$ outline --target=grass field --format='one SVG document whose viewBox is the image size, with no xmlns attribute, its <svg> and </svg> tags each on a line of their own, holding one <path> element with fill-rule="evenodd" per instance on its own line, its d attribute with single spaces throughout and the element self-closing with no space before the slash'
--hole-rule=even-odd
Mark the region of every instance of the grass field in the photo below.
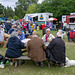
<svg viewBox="0 0 75 75">
<path fill-rule="evenodd" d="M 47 62 L 46 60 L 45 62 L 46 66 L 43 68 L 37 67 L 35 66 L 33 61 L 28 60 L 24 62 L 26 63 L 24 65 L 20 65 L 16 68 L 13 67 L 15 66 L 10 66 L 10 64 L 9 63 L 5 65 L 5 69 L 0 69 L 0 75 L 75 75 L 75 67 L 74 66 L 72 67 L 64 68 L 63 66 L 62 68 L 58 67 L 53 67 L 51 63 L 51 67 L 49 68 L 48 69 Z M 75 55 L 74 57 L 75 51 L 75 43 L 71 42 L 67 42 L 67 37 L 64 37 L 64 39 L 66 46 L 66 56 L 70 59 L 71 59 L 75 60 Z M 1 53 L 4 57 L 6 51 L 6 47 L 4 50 L 1 46 L 0 48 L 0 55 Z M 40 39 L 42 36 L 42 31 L 40 30 L 38 32 L 40 35 Z M 52 34 L 55 35 L 56 35 L 56 31 L 52 31 Z M 24 54 L 25 55 L 28 53 Z"/>
</svg>

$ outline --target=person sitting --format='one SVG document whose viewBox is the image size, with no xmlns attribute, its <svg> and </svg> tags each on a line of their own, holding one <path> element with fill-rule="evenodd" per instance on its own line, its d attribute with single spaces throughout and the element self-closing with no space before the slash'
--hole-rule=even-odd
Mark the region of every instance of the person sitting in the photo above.
<svg viewBox="0 0 75 75">
<path fill-rule="evenodd" d="M 46 33 L 42 38 L 46 46 L 48 46 L 48 45 L 52 40 L 52 39 L 56 38 L 50 33 L 50 29 L 46 29 Z"/>
<path fill-rule="evenodd" d="M 52 61 L 54 64 L 54 65 L 59 64 L 59 67 L 62 67 L 65 63 L 65 42 L 61 39 L 62 37 L 62 35 L 58 33 L 57 32 L 56 38 L 52 40 L 48 46 L 47 45 L 46 52 L 46 57 L 47 59 Z"/>
<path fill-rule="evenodd" d="M 15 25 L 14 27 L 13 24 L 11 28 L 8 32 L 8 34 L 11 34 L 13 31 L 17 31 L 17 26 Z"/>
<path fill-rule="evenodd" d="M 73 33 L 75 32 L 73 27 L 72 29 L 71 27 L 71 29 L 67 34 L 68 42 L 69 42 L 71 38 L 73 40 L 75 37 L 74 38 L 75 35 Z"/>
<path fill-rule="evenodd" d="M 34 62 L 35 60 L 35 65 L 38 66 L 39 66 L 39 64 L 40 62 L 40 66 L 43 67 L 44 67 L 44 65 L 43 61 L 46 60 L 46 55 L 44 50 L 46 49 L 46 48 L 42 39 L 39 38 L 39 35 L 35 30 L 32 35 L 32 39 L 28 41 L 26 50 L 28 53 L 28 57 L 30 57 Z"/>
<path fill-rule="evenodd" d="M 26 39 L 25 38 L 25 34 L 22 33 L 22 29 L 18 29 L 18 36 L 20 40 Z"/>
<path fill-rule="evenodd" d="M 5 33 L 4 32 L 0 24 L 0 44 L 4 44 L 3 48 L 5 48 L 8 41 L 8 39 L 10 35 L 9 35 Z"/>
<path fill-rule="evenodd" d="M 4 30 L 3 32 L 2 28 L 0 24 L 0 44 L 4 44 Z"/>
<path fill-rule="evenodd" d="M 5 56 L 5 57 L 12 58 L 16 58 L 22 56 L 22 51 L 20 50 L 24 48 L 24 45 L 18 37 L 18 33 L 15 31 L 13 32 L 12 33 L 9 38 L 8 40 L 6 53 Z M 2 65 L 1 63 L 1 68 L 4 68 L 7 60 L 8 59 L 4 59 Z"/>
</svg>

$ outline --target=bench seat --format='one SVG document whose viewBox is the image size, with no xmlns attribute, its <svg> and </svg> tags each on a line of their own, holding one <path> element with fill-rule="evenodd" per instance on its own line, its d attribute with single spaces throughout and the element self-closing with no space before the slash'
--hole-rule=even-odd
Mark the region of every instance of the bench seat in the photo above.
<svg viewBox="0 0 75 75">
<path fill-rule="evenodd" d="M 32 59 L 27 56 L 21 56 L 17 58 L 10 58 L 6 57 L 4 58 L 9 60 L 12 59 L 16 60 L 15 61 L 15 68 L 18 66 L 19 60 L 30 60 Z M 50 69 L 50 61 L 48 59 L 48 66 Z"/>
</svg>

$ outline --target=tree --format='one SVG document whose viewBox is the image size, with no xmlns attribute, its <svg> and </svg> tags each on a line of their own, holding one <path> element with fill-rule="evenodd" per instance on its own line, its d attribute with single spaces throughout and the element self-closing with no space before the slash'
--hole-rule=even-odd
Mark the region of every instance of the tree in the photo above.
<svg viewBox="0 0 75 75">
<path fill-rule="evenodd" d="M 26 10 L 26 14 L 34 13 L 38 12 L 35 10 L 37 10 L 36 8 L 36 4 L 31 4 L 33 5 L 29 6 L 27 12 Z"/>
<path fill-rule="evenodd" d="M 26 11 L 27 11 L 29 6 L 33 4 L 36 4 L 38 0 L 18 0 L 18 2 L 16 2 L 15 15 L 16 15 L 20 18 L 23 18 L 26 13 Z"/>
<path fill-rule="evenodd" d="M 13 17 L 8 17 L 9 20 L 13 19 L 11 18 Z"/>
<path fill-rule="evenodd" d="M 3 16 L 3 14 L 0 14 L 0 18 L 4 17 Z"/>
<path fill-rule="evenodd" d="M 4 6 L 0 4 L 0 14 L 4 14 L 3 13 Z"/>
<path fill-rule="evenodd" d="M 6 16 L 9 17 L 14 18 L 12 17 L 16 14 L 15 13 L 12 8 L 7 6 L 6 10 L 5 8 L 6 14 Z"/>
<path fill-rule="evenodd" d="M 18 20 L 18 16 L 17 18 L 16 14 L 13 18 L 14 20 Z"/>
<path fill-rule="evenodd" d="M 61 20 L 61 16 L 64 15 L 68 15 L 72 12 L 75 12 L 75 7 L 74 3 L 75 5 L 75 0 L 44 0 L 40 5 L 39 11 L 42 12 L 48 12 L 53 13 L 53 17 L 55 17 L 60 20 Z"/>
</svg>

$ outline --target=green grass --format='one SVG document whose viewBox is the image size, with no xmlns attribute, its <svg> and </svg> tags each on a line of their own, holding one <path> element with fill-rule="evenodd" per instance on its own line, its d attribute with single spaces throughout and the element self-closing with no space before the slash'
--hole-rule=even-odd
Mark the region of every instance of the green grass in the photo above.
<svg viewBox="0 0 75 75">
<path fill-rule="evenodd" d="M 24 62 L 26 63 L 24 65 L 20 65 L 16 68 L 13 67 L 15 66 L 10 66 L 10 64 L 9 63 L 5 65 L 5 69 L 0 69 L 0 75 L 75 75 L 75 67 L 73 67 L 75 66 L 66 68 L 62 67 L 62 68 L 57 67 L 53 67 L 51 63 L 51 67 L 49 68 L 48 69 L 47 62 L 46 60 L 45 62 L 46 66 L 43 68 L 37 67 L 35 66 L 33 61 L 28 60 Z M 74 57 L 75 49 L 75 43 L 71 42 L 68 43 L 67 41 L 67 37 L 65 36 L 64 40 L 66 45 L 66 56 L 70 59 L 71 59 L 75 60 L 75 55 Z M 3 49 L 1 46 L 0 49 L 0 54 L 5 55 L 6 49 L 7 48 Z M 40 35 L 40 39 L 42 36 L 42 31 L 40 30 L 38 31 L 37 31 Z M 56 32 L 58 31 L 52 31 L 51 33 L 55 36 L 56 36 Z M 27 55 L 27 53 L 23 54 L 26 55 Z"/>
</svg>

